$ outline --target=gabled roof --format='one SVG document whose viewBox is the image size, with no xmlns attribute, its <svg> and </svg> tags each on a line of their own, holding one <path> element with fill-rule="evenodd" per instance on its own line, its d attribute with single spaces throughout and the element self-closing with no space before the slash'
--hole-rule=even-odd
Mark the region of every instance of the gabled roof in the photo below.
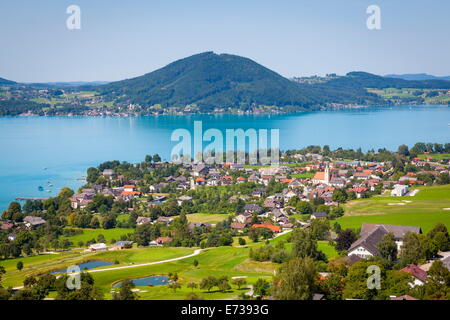
<svg viewBox="0 0 450 320">
<path fill-rule="evenodd" d="M 416 265 L 412 264 L 409 265 L 399 271 L 410 273 L 409 274 L 418 279 L 423 282 L 426 282 L 427 280 L 427 272 Z"/>
<path fill-rule="evenodd" d="M 371 232 L 380 226 L 384 227 L 387 231 L 389 233 L 393 233 L 395 238 L 398 239 L 403 239 L 405 234 L 408 232 L 412 232 L 418 234 L 422 233 L 421 228 L 416 226 L 407 226 L 397 225 L 379 224 L 375 224 L 363 223 L 362 227 L 361 228 L 361 236 L 362 236 Z"/>
<path fill-rule="evenodd" d="M 379 242 L 380 242 L 384 235 L 388 234 L 389 232 L 382 226 L 378 226 L 372 231 L 363 235 L 357 240 L 352 244 L 348 251 L 349 252 L 356 248 L 361 246 L 371 253 L 372 255 L 376 256 L 380 256 L 380 254 L 377 248 L 378 241 Z"/>
</svg>

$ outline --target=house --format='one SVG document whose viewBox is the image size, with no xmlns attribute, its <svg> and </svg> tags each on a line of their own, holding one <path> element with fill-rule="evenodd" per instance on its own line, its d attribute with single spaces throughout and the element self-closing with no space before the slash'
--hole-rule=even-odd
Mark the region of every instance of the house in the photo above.
<svg viewBox="0 0 450 320">
<path fill-rule="evenodd" d="M 401 272 L 405 272 L 410 274 L 413 276 L 414 280 L 413 282 L 408 284 L 412 287 L 419 285 L 423 285 L 426 283 L 427 279 L 427 272 L 416 265 L 412 264 L 411 264 L 400 270 Z"/>
<path fill-rule="evenodd" d="M 196 228 L 204 228 L 210 230 L 212 226 L 211 224 L 207 223 L 198 223 L 193 222 L 189 223 L 188 227 L 190 230 L 194 230 Z"/>
<path fill-rule="evenodd" d="M 192 201 L 192 197 L 185 195 L 178 197 L 177 200 L 178 205 L 180 205 L 184 202 L 182 201 Z"/>
<path fill-rule="evenodd" d="M 90 245 L 88 250 L 93 252 L 100 251 L 107 251 L 108 249 L 107 245 L 104 243 L 98 243 Z"/>
<path fill-rule="evenodd" d="M 377 247 L 377 245 L 388 232 L 385 228 L 379 226 L 372 231 L 363 235 L 357 240 L 352 244 L 348 250 L 348 256 L 356 255 L 364 260 L 373 256 L 380 256 L 380 253 Z"/>
<path fill-rule="evenodd" d="M 375 224 L 363 223 L 360 233 L 362 236 L 369 233 L 374 230 L 379 226 L 381 226 L 386 229 L 387 233 L 393 233 L 395 241 L 396 241 L 399 252 L 403 243 L 403 238 L 407 232 L 412 232 L 417 234 L 421 234 L 422 232 L 421 228 L 416 226 L 389 225 L 387 224 Z"/>
<path fill-rule="evenodd" d="M 208 171 L 208 169 L 205 164 L 201 163 L 195 166 L 194 165 L 192 172 L 193 176 L 200 177 L 198 176 L 206 175 Z"/>
<path fill-rule="evenodd" d="M 396 184 L 391 192 L 391 196 L 404 196 L 408 191 L 408 186 L 404 185 L 402 185 Z"/>
<path fill-rule="evenodd" d="M 252 225 L 252 228 L 266 228 L 272 231 L 273 232 L 277 233 L 281 231 L 281 227 L 279 226 L 274 225 L 267 222 L 262 223 L 264 224 L 256 224 Z"/>
<path fill-rule="evenodd" d="M 12 223 L 4 223 L 0 226 L 0 230 L 8 230 L 14 228 L 14 224 Z"/>
<path fill-rule="evenodd" d="M 244 207 L 244 212 L 250 214 L 257 213 L 257 214 L 262 211 L 262 209 L 259 205 L 255 204 L 246 204 Z"/>
<path fill-rule="evenodd" d="M 114 170 L 110 169 L 105 169 L 104 171 L 103 169 L 102 175 L 106 177 L 111 177 L 115 174 Z"/>
<path fill-rule="evenodd" d="M 46 221 L 40 217 L 34 216 L 26 216 L 23 221 L 28 228 L 32 228 L 37 227 L 46 223 Z"/>
<path fill-rule="evenodd" d="M 133 242 L 134 241 L 119 241 L 115 243 L 111 249 L 114 250 L 120 250 L 132 248 Z"/>
<path fill-rule="evenodd" d="M 235 219 L 237 222 L 245 225 L 251 223 L 252 219 L 252 215 L 247 213 L 248 214 L 241 214 L 237 216 L 236 217 Z"/>
<path fill-rule="evenodd" d="M 327 213 L 325 212 L 313 212 L 311 215 L 311 219 L 326 218 L 327 218 Z"/>
<path fill-rule="evenodd" d="M 242 183 L 246 182 L 246 178 L 242 177 L 239 177 L 236 179 L 237 183 Z"/>
<path fill-rule="evenodd" d="M 136 224 L 139 225 L 141 225 L 147 223 L 151 223 L 151 218 L 149 217 L 139 216 L 136 220 Z"/>
<path fill-rule="evenodd" d="M 162 245 L 168 243 L 169 243 L 174 239 L 170 237 L 159 237 L 156 239 L 155 240 L 158 245 Z"/>
<path fill-rule="evenodd" d="M 246 224 L 237 222 L 232 222 L 230 225 L 231 229 L 238 230 L 238 231 L 242 231 L 246 226 Z"/>
<path fill-rule="evenodd" d="M 157 222 L 163 224 L 170 224 L 173 220 L 175 218 L 169 217 L 161 216 L 157 218 Z"/>
<path fill-rule="evenodd" d="M 360 238 L 354 242 L 348 250 L 348 256 L 356 255 L 364 259 L 374 256 L 381 256 L 376 246 L 386 234 L 391 233 L 393 234 L 399 251 L 403 243 L 404 236 L 408 232 L 412 232 L 417 234 L 421 233 L 420 227 L 395 225 L 377 224 L 372 224 L 364 223 L 361 228 Z"/>
<path fill-rule="evenodd" d="M 135 185 L 124 185 L 123 190 L 124 188 L 124 192 L 133 192 L 135 188 Z"/>
</svg>

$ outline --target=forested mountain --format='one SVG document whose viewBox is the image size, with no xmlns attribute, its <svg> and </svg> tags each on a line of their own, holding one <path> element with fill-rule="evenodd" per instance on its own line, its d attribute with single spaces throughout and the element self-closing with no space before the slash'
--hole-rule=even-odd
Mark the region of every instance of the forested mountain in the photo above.
<svg viewBox="0 0 450 320">
<path fill-rule="evenodd" d="M 205 52 L 176 61 L 160 69 L 142 76 L 112 83 L 98 87 L 104 96 L 122 102 L 127 102 L 147 106 L 158 104 L 165 106 L 184 106 L 188 104 L 196 104 L 205 108 L 222 107 L 243 107 L 251 105 L 275 105 L 281 107 L 292 107 L 299 109 L 309 109 L 318 105 L 323 106 L 329 103 L 352 104 L 378 104 L 384 102 L 382 98 L 366 90 L 366 88 L 408 87 L 421 88 L 450 88 L 450 82 L 436 80 L 416 81 L 409 81 L 401 79 L 387 78 L 363 72 L 352 72 L 343 77 L 337 77 L 326 82 L 314 84 L 296 83 L 282 76 L 247 58 L 226 54 L 216 54 L 212 52 Z"/>
<path fill-rule="evenodd" d="M 241 105 L 242 103 L 284 106 L 288 105 L 309 106 L 315 102 L 314 97 L 311 91 L 300 87 L 289 80 L 247 58 L 226 54 L 216 54 L 212 52 L 205 52 L 172 63 L 163 68 L 136 78 L 115 82 L 101 87 L 104 94 L 143 105 L 151 105 L 156 104 L 182 106 L 190 104 L 206 105 L 216 107 L 232 107 Z"/>
</svg>

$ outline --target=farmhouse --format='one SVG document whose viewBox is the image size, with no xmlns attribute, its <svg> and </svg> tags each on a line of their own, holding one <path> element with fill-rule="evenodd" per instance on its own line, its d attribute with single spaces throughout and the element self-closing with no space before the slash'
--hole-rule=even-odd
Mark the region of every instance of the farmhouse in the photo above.
<svg viewBox="0 0 450 320">
<path fill-rule="evenodd" d="M 31 216 L 26 216 L 23 221 L 28 228 L 32 228 L 37 227 L 41 225 L 46 223 L 46 220 L 42 219 L 41 217 Z"/>
<path fill-rule="evenodd" d="M 361 230 L 361 237 L 352 244 L 348 251 L 348 256 L 355 255 L 359 256 L 361 258 L 368 258 L 372 256 L 380 256 L 377 246 L 378 242 L 380 242 L 384 235 L 392 232 L 399 251 L 403 243 L 404 237 L 407 232 L 412 232 L 417 234 L 421 233 L 420 227 L 408 226 L 393 225 L 379 224 L 371 224 L 363 223 Z"/>
</svg>

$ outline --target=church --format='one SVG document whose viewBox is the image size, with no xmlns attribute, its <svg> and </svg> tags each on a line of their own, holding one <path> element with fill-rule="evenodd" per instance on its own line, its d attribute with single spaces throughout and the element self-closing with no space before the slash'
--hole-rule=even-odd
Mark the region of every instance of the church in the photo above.
<svg viewBox="0 0 450 320">
<path fill-rule="evenodd" d="M 312 183 L 315 184 L 324 184 L 329 185 L 330 183 L 330 175 L 329 168 L 328 164 L 327 164 L 324 172 L 316 172 L 313 178 L 312 179 Z"/>
</svg>

